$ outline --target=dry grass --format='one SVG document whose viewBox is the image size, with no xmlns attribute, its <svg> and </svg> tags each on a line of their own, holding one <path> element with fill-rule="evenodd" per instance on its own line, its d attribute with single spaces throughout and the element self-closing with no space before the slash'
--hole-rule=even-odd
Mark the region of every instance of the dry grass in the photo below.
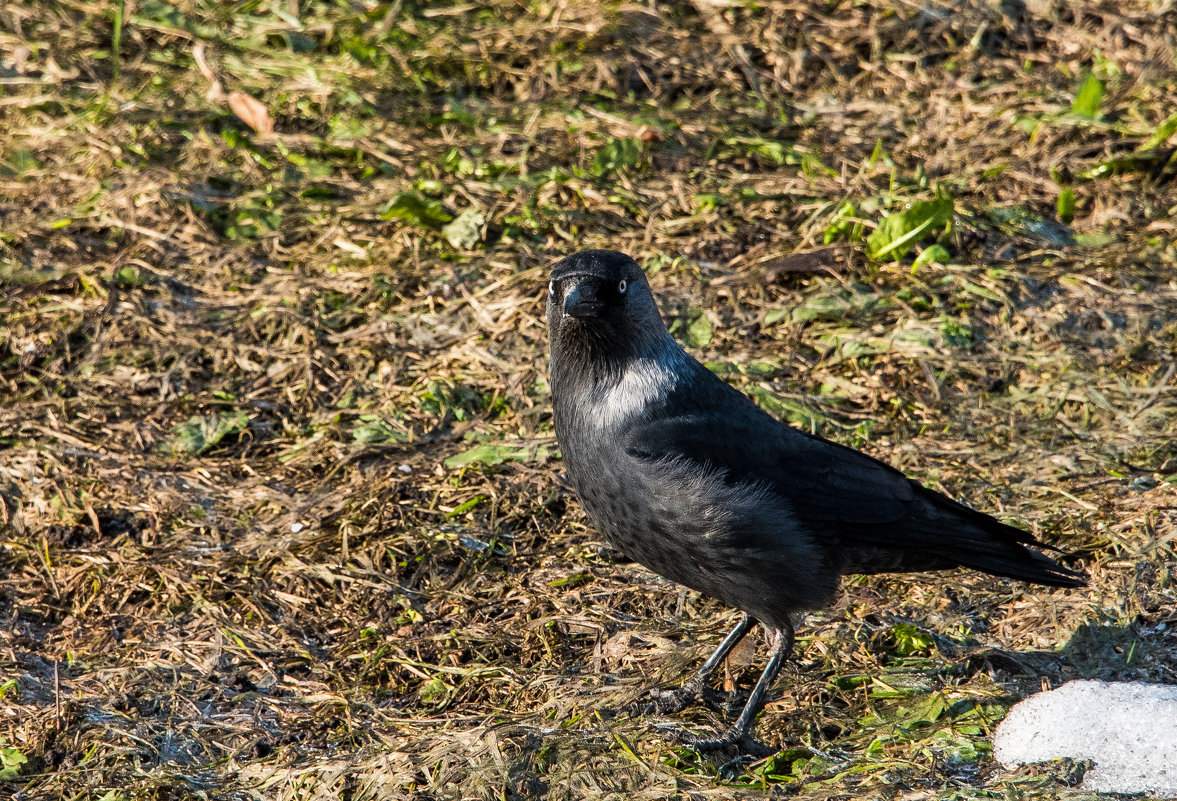
<svg viewBox="0 0 1177 801">
<path fill-rule="evenodd" d="M 1150 4 L 803 2 L 463 6 L 138 0 L 121 7 L 55 0 L 0 8 L 0 741 L 4 792 L 24 798 L 723 798 L 739 796 L 958 798 L 1068 795 L 1064 770 L 1004 774 L 988 756 L 988 733 L 1007 705 L 1039 684 L 1081 675 L 1177 682 L 1173 573 L 1177 471 L 1177 198 L 1164 119 L 1173 111 L 1177 17 Z M 666 728 L 722 726 L 723 712 L 701 708 L 670 719 L 625 713 L 650 685 L 678 682 L 717 639 L 731 612 L 610 557 L 562 483 L 547 403 L 541 300 L 547 266 L 571 250 L 607 245 L 643 260 L 678 336 L 777 414 L 859 448 L 1083 556 L 1093 581 L 1086 591 L 1051 591 L 969 574 L 851 580 L 838 607 L 813 615 L 758 729 L 783 755 L 757 763 L 701 757 L 666 740 Z M 955 198 L 945 263 L 871 262 L 861 236 L 891 212 L 939 193 Z M 276 121 L 274 137 L 256 136 L 213 94 L 192 56 L 200 41 L 223 88 L 257 97 Z M 482 214 L 476 235 L 443 234 L 439 209 Z M 1088 73 L 1104 83 L 1096 115 L 1074 102 Z M 748 653 L 730 663 L 728 680 L 749 687 Z M 1064 186 L 1075 195 L 1074 220 L 1056 211 Z"/>
</svg>

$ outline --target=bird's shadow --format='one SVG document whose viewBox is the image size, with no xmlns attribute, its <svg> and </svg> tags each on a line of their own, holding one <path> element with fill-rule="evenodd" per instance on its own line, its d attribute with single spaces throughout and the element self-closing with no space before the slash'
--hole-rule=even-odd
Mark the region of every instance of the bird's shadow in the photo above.
<svg viewBox="0 0 1177 801">
<path fill-rule="evenodd" d="M 1152 663 L 1157 655 L 1153 653 L 1155 647 L 1132 626 L 1107 625 L 1088 622 L 1080 625 L 1059 651 L 1014 651 L 996 648 L 985 648 L 968 655 L 969 660 L 980 658 L 999 670 L 1018 676 L 1044 680 L 1055 685 L 1074 679 L 1096 679 L 1108 681 L 1148 680 L 1153 674 Z"/>
</svg>

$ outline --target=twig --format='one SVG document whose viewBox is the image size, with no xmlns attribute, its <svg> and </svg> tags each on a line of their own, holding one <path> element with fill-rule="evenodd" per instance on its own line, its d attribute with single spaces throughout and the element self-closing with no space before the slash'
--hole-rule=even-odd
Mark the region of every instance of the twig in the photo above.
<svg viewBox="0 0 1177 801">
<path fill-rule="evenodd" d="M 61 689 L 59 665 L 59 660 L 54 660 L 54 677 L 55 699 L 55 727 L 56 731 L 60 732 L 62 728 L 61 699 Z"/>
</svg>

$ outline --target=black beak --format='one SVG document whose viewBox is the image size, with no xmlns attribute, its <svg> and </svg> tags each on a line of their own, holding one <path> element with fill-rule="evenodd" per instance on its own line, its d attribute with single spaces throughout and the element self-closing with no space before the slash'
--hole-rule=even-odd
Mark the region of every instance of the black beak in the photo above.
<svg viewBox="0 0 1177 801">
<path fill-rule="evenodd" d="M 590 282 L 582 282 L 572 286 L 564 297 L 564 315 L 579 318 L 589 318 L 598 317 L 605 304 L 596 297 L 596 287 Z"/>
</svg>

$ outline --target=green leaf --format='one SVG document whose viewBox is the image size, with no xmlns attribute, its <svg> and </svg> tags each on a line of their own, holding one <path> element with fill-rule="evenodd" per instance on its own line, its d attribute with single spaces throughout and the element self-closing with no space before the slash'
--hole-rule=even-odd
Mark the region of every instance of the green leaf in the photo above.
<svg viewBox="0 0 1177 801">
<path fill-rule="evenodd" d="M 892 260 L 901 259 L 915 243 L 931 232 L 949 223 L 954 218 L 954 203 L 951 197 L 941 196 L 933 200 L 913 202 L 903 211 L 887 215 L 867 239 L 867 253 L 873 259 L 888 258 Z"/>
<path fill-rule="evenodd" d="M 753 137 L 744 139 L 728 140 L 743 146 L 748 154 L 762 157 L 778 165 L 784 164 L 786 160 L 786 148 L 782 142 L 770 140 L 759 137 Z"/>
<path fill-rule="evenodd" d="M 197 39 L 203 39 L 213 41 L 221 41 L 225 35 L 221 29 L 195 22 L 170 4 L 159 0 L 144 0 L 136 5 L 137 13 L 130 17 L 130 22 L 144 28 L 165 30 L 172 29 L 186 31 L 195 35 Z"/>
<path fill-rule="evenodd" d="M 249 428 L 249 416 L 244 410 L 203 416 L 195 415 L 186 422 L 173 427 L 172 436 L 164 445 L 164 449 L 177 456 L 186 454 L 199 455 L 210 450 L 222 441 L 225 437 L 240 434 Z"/>
<path fill-rule="evenodd" d="M 897 654 L 901 656 L 926 655 L 935 647 L 935 641 L 930 635 L 920 630 L 913 624 L 901 623 L 894 626 L 890 631 L 895 640 L 895 649 Z"/>
<path fill-rule="evenodd" d="M 869 685 L 871 681 L 871 677 L 864 674 L 848 674 L 830 678 L 829 683 L 838 690 L 847 691 L 854 690 Z"/>
<path fill-rule="evenodd" d="M 812 750 L 802 747 L 784 749 L 768 759 L 759 767 L 755 769 L 755 774 L 768 778 L 778 780 L 783 777 L 802 773 L 815 755 Z"/>
<path fill-rule="evenodd" d="M 801 154 L 801 168 L 802 172 L 805 176 L 810 178 L 819 177 L 828 177 L 835 178 L 840 174 L 835 170 L 820 160 L 816 154 L 806 152 Z"/>
<path fill-rule="evenodd" d="M 893 167 L 894 163 L 883 147 L 881 136 L 877 140 L 868 161 L 868 166 L 873 168 L 881 159 L 886 167 Z"/>
<path fill-rule="evenodd" d="M 452 246 L 461 249 L 471 249 L 481 238 L 481 233 L 485 218 L 481 211 L 473 208 L 463 212 L 456 218 L 442 228 L 442 233 Z"/>
<path fill-rule="evenodd" d="M 1091 119 L 1096 119 L 1099 115 L 1099 111 L 1104 91 L 1104 82 L 1092 74 L 1088 74 L 1082 82 L 1072 104 L 1072 112 L 1080 116 Z"/>
<path fill-rule="evenodd" d="M 402 219 L 419 226 L 435 230 L 441 229 L 443 225 L 453 220 L 453 216 L 447 212 L 438 200 L 426 199 L 412 192 L 401 192 L 380 211 L 382 219 Z"/>
<path fill-rule="evenodd" d="M 435 675 L 421 686 L 419 693 L 419 698 L 422 703 L 434 706 L 439 706 L 447 702 L 452 692 L 452 688 L 444 682 L 444 681 L 439 675 Z"/>
<path fill-rule="evenodd" d="M 794 153 L 793 149 L 784 142 L 754 136 L 752 137 L 730 137 L 722 140 L 722 144 L 742 152 L 747 155 L 763 159 L 776 165 L 793 164 L 799 163 L 802 159 Z"/>
<path fill-rule="evenodd" d="M 947 263 L 951 258 L 949 251 L 939 244 L 934 244 L 922 251 L 914 261 L 912 266 L 913 272 L 920 267 L 928 264 L 937 263 Z"/>
<path fill-rule="evenodd" d="M 1140 146 L 1139 151 L 1144 151 L 1154 149 L 1162 145 L 1175 133 L 1177 133 L 1177 114 L 1174 114 L 1159 124 L 1150 138 Z"/>
<path fill-rule="evenodd" d="M 849 201 L 845 201 L 838 208 L 831 222 L 823 231 L 823 243 L 828 245 L 837 240 L 845 238 L 851 241 L 857 241 L 862 238 L 864 227 L 863 223 L 858 218 L 860 211 L 856 205 Z"/>
<path fill-rule="evenodd" d="M 1008 207 L 989 207 L 984 213 L 1006 234 L 1032 237 L 1044 240 L 1055 246 L 1062 247 L 1074 245 L 1074 234 L 1068 227 L 1053 219 L 1046 219 L 1036 212 L 1023 205 Z"/>
<path fill-rule="evenodd" d="M 1085 180 L 1097 179 L 1110 175 L 1116 175 L 1154 171 L 1171 170 L 1177 162 L 1177 156 L 1172 149 L 1153 149 L 1111 158 L 1078 173 L 1076 177 Z"/>
<path fill-rule="evenodd" d="M 6 163 L 10 169 L 3 172 L 19 175 L 23 173 L 40 169 L 41 165 L 31 150 L 24 148 L 16 148 L 12 152 Z"/>
<path fill-rule="evenodd" d="M 353 429 L 352 434 L 354 441 L 361 443 L 390 444 L 406 442 L 409 438 L 407 433 L 379 415 L 367 414 L 361 415 L 359 419 L 362 424 Z"/>
<path fill-rule="evenodd" d="M 495 466 L 512 461 L 529 461 L 539 456 L 538 450 L 533 456 L 532 450 L 526 447 L 520 447 L 508 445 L 499 445 L 483 444 L 470 449 L 460 454 L 445 459 L 444 463 L 446 467 L 451 469 L 472 464 L 480 464 L 488 466 Z"/>
<path fill-rule="evenodd" d="M 1103 233 L 1094 233 L 1092 234 L 1081 234 L 1074 237 L 1075 244 L 1084 247 L 1102 247 L 1117 241 L 1114 235 Z"/>
<path fill-rule="evenodd" d="M 889 669 L 879 674 L 872 676 L 868 695 L 872 698 L 886 699 L 907 698 L 925 695 L 934 688 L 929 681 L 929 673 L 923 670 L 915 669 Z"/>
<path fill-rule="evenodd" d="M 762 327 L 766 328 L 774 325 L 782 321 L 790 318 L 790 310 L 782 308 L 775 308 L 768 311 L 765 315 L 762 323 Z"/>
<path fill-rule="evenodd" d="M 27 763 L 28 759 L 19 749 L 12 747 L 0 748 L 0 781 L 9 781 L 18 778 L 21 771 L 21 766 Z"/>
<path fill-rule="evenodd" d="M 1059 193 L 1057 201 L 1057 215 L 1060 221 L 1067 224 L 1071 223 L 1074 217 L 1075 203 L 1075 198 L 1074 193 L 1071 187 L 1064 187 Z"/>
<path fill-rule="evenodd" d="M 950 764 L 969 764 L 977 762 L 983 755 L 984 745 L 975 743 L 966 736 L 959 736 L 965 734 L 962 730 L 958 733 L 950 729 L 942 729 L 932 736 L 933 747 L 939 758 Z"/>
<path fill-rule="evenodd" d="M 712 324 L 706 314 L 701 312 L 691 322 L 688 327 L 687 336 L 688 342 L 692 347 L 699 348 L 703 348 L 708 346 L 712 340 L 713 332 Z"/>
<path fill-rule="evenodd" d="M 474 508 L 484 501 L 488 497 L 483 494 L 479 494 L 461 504 L 446 514 L 446 518 L 451 518 L 456 517 Z"/>
<path fill-rule="evenodd" d="M 140 270 L 131 266 L 123 266 L 116 271 L 114 277 L 115 282 L 122 288 L 132 289 L 142 285 Z"/>
<path fill-rule="evenodd" d="M 251 150 L 251 144 L 248 138 L 239 131 L 232 128 L 227 128 L 221 131 L 222 140 L 231 148 L 235 149 L 240 148 Z"/>
<path fill-rule="evenodd" d="M 937 692 L 928 695 L 922 702 L 902 711 L 902 717 L 914 724 L 932 723 L 938 720 L 944 713 L 948 706 L 943 695 Z"/>
<path fill-rule="evenodd" d="M 850 309 L 850 302 L 846 298 L 830 296 L 817 296 L 808 299 L 802 304 L 793 308 L 790 315 L 793 322 L 807 322 L 815 320 L 842 320 Z"/>
<path fill-rule="evenodd" d="M 693 212 L 696 213 L 714 210 L 719 207 L 728 205 L 730 202 L 726 196 L 712 193 L 700 193 L 695 195 L 692 199 Z"/>
<path fill-rule="evenodd" d="M 632 138 L 612 139 L 601 148 L 595 155 L 592 168 L 592 174 L 601 177 L 615 171 L 636 165 L 640 162 L 643 152 L 643 145 L 640 139 Z"/>
<path fill-rule="evenodd" d="M 962 278 L 958 278 L 957 283 L 967 292 L 991 300 L 999 302 L 1005 300 L 1002 296 L 996 292 L 988 288 L 968 281 Z"/>
<path fill-rule="evenodd" d="M 569 587 L 584 583 L 592 578 L 591 572 L 583 571 L 549 582 L 549 586 L 553 588 Z"/>
<path fill-rule="evenodd" d="M 943 317 L 938 320 L 941 324 L 940 333 L 946 346 L 963 348 L 971 346 L 975 338 L 975 333 L 971 327 L 951 318 Z"/>
</svg>

